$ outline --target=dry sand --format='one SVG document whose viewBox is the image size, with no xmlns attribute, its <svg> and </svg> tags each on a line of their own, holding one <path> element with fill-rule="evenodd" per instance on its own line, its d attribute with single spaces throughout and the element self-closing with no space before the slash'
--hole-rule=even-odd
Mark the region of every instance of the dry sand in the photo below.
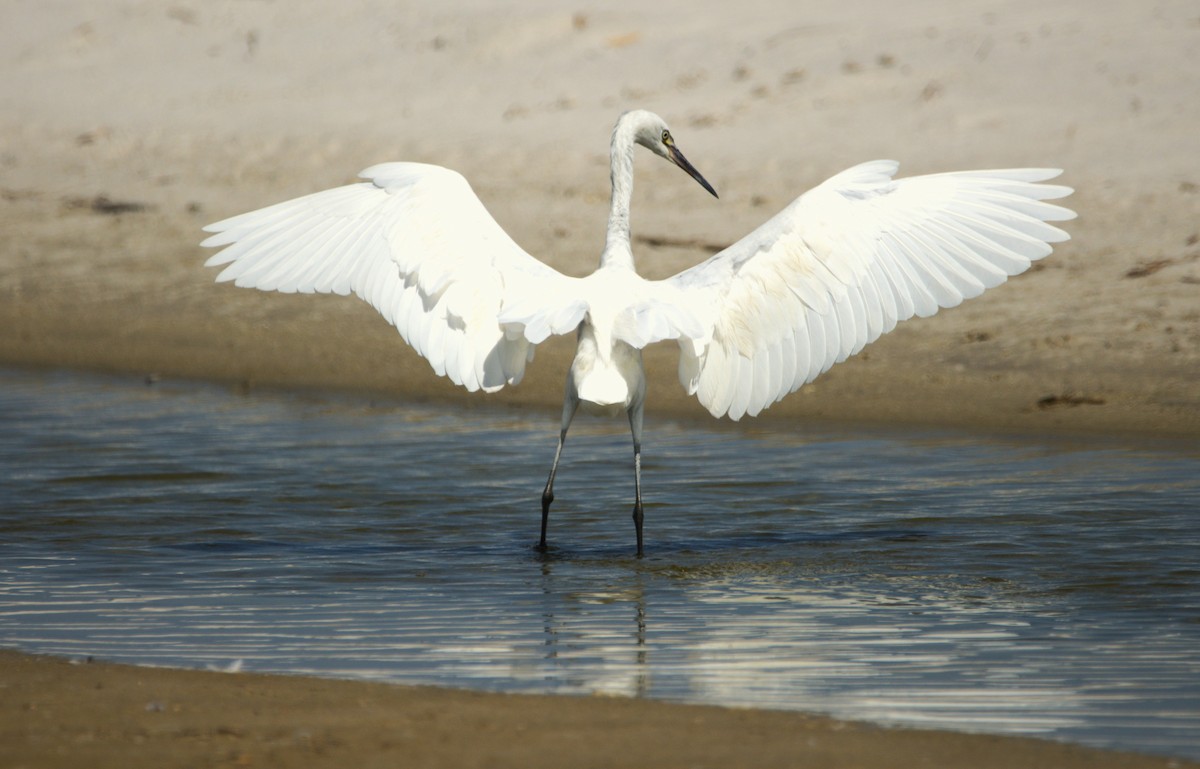
<svg viewBox="0 0 1200 769">
<path fill-rule="evenodd" d="M 584 274 L 599 256 L 607 198 L 607 139 L 615 115 L 633 106 L 652 108 L 672 122 L 679 143 L 723 195 L 715 202 L 667 164 L 641 159 L 634 205 L 635 244 L 644 274 L 660 277 L 707 257 L 706 245 L 731 243 L 815 183 L 853 163 L 882 156 L 901 160 L 903 174 L 1010 165 L 1061 165 L 1081 218 L 1067 225 L 1074 238 L 1031 272 L 957 309 L 905 325 L 761 417 L 801 424 L 814 419 L 930 424 L 1002 430 L 1137 433 L 1196 440 L 1200 426 L 1200 102 L 1200 12 L 1191 0 L 1158 3 L 920 0 L 906 4 L 745 0 L 735 4 L 614 1 L 593 8 L 536 0 L 512 8 L 479 0 L 418 4 L 387 2 L 88 2 L 9 2 L 0 17 L 0 363 L 131 371 L 262 384 L 350 388 L 483 405 L 435 376 L 368 307 L 352 299 L 261 294 L 214 285 L 197 242 L 207 221 L 347 181 L 364 166 L 392 158 L 437 162 L 463 171 L 497 218 L 526 249 L 570 274 Z M 525 383 L 490 400 L 556 410 L 569 346 L 546 344 Z M 701 415 L 674 380 L 674 353 L 665 347 L 650 354 L 650 445 L 655 414 Z M 181 676 L 238 703 L 245 718 L 276 685 L 311 692 L 335 684 Z M 101 668 L 110 681 L 168 674 Z M 463 695 L 464 701 L 502 713 L 506 700 Z M 33 669 L 5 658 L 10 688 Z M 656 705 L 575 703 L 655 713 Z M 553 699 L 555 715 L 575 708 Z"/>
</svg>

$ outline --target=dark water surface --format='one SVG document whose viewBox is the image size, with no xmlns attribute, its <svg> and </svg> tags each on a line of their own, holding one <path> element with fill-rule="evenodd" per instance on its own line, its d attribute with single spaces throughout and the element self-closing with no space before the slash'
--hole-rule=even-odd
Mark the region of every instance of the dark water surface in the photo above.
<svg viewBox="0 0 1200 769">
<path fill-rule="evenodd" d="M 960 433 L 806 429 L 765 417 L 737 430 L 649 420 L 646 439 L 647 558 L 632 558 L 631 449 L 621 421 L 576 423 L 560 471 L 548 556 L 535 553 L 540 492 L 557 436 L 556 417 L 482 409 L 464 410 L 274 392 L 240 397 L 214 386 L 0 370 L 0 646 L 145 664 L 274 671 L 511 691 L 612 694 L 818 712 L 885 723 L 1040 736 L 1200 759 L 1200 450 L 1187 446 L 978 437 Z"/>
</svg>

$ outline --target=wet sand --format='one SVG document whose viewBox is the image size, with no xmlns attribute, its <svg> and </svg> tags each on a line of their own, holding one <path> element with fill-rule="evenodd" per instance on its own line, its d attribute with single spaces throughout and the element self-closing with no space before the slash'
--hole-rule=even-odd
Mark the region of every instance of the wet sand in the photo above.
<svg viewBox="0 0 1200 769">
<path fill-rule="evenodd" d="M 72 0 L 51 5 L 22 4 L 0 33 L 0 364 L 63 367 L 221 380 L 233 385 L 337 388 L 470 405 L 515 404 L 545 409 L 552 434 L 570 342 L 547 343 L 522 384 L 494 396 L 468 395 L 439 379 L 368 306 L 349 298 L 267 295 L 213 284 L 198 228 L 216 219 L 343 182 L 371 163 L 397 158 L 435 162 L 461 170 L 515 241 L 565 272 L 583 275 L 598 258 L 607 207 L 607 136 L 618 112 L 637 105 L 671 120 L 680 145 L 723 195 L 715 202 L 674 169 L 640 158 L 633 216 L 636 253 L 647 276 L 664 277 L 731 243 L 826 176 L 871 157 L 896 157 L 904 174 L 1011 165 L 1062 166 L 1079 219 L 1066 225 L 1073 238 L 1031 271 L 963 306 L 902 327 L 759 417 L 798 425 L 824 420 L 1039 432 L 1122 433 L 1196 440 L 1200 430 L 1200 103 L 1200 27 L 1192 4 L 995 3 L 977 9 L 947 0 L 919 0 L 897 18 L 888 4 L 740 2 L 733 11 L 706 11 L 682 2 L 608 4 L 603 11 L 566 11 L 548 0 L 500 10 L 478 0 L 402 9 L 363 2 L 220 5 L 146 4 L 107 8 Z M 2 753 L 11 766 L 266 765 L 553 765 L 666 765 L 987 766 L 1161 766 L 1038 742 L 849 726 L 801 716 L 589 699 L 507 697 L 348 683 L 66 664 L 4 654 Z M 650 351 L 649 442 L 656 415 L 705 416 L 675 382 L 675 353 L 664 345 Z"/>
<path fill-rule="evenodd" d="M 794 713 L 669 704 L 622 698 L 512 695 L 296 677 L 164 669 L 69 661 L 0 651 L 0 750 L 4 767 L 74 768 L 194 766 L 231 767 L 527 767 L 754 767 L 927 767 L 1117 768 L 1184 767 L 1196 764 L 1029 739 L 875 727 Z"/>
</svg>

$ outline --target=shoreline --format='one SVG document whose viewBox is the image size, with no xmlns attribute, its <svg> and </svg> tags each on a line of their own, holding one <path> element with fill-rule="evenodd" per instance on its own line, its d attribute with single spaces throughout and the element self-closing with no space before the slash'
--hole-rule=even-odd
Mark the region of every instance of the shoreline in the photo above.
<svg viewBox="0 0 1200 769">
<path fill-rule="evenodd" d="M 0 744 L 9 766 L 66 767 L 236 766 L 315 767 L 560 767 L 565 755 L 576 767 L 690 766 L 771 768 L 804 765 L 870 768 L 928 766 L 983 769 L 1195 767 L 1200 763 L 1169 757 L 1136 754 L 1034 738 L 877 726 L 794 712 L 729 708 L 599 696 L 513 694 L 300 676 L 149 667 L 86 661 L 0 649 L 0 715 Z"/>
<path fill-rule="evenodd" d="M 675 403 L 656 409 L 652 419 L 647 417 L 646 438 L 652 442 L 655 423 L 668 422 L 710 430 L 752 431 L 810 430 L 816 433 L 858 432 L 900 436 L 927 433 L 968 436 L 982 440 L 1011 441 L 1067 446 L 1101 446 L 1192 453 L 1200 448 L 1190 429 L 1172 431 L 1138 425 L 1113 428 L 1082 420 L 1078 425 L 1045 427 L 1034 424 L 992 423 L 987 421 L 939 420 L 921 416 L 911 418 L 857 417 L 789 412 L 738 421 L 714 420 L 705 410 L 688 408 L 689 403 Z M 236 398 L 259 394 L 274 398 L 309 397 L 370 403 L 400 412 L 409 407 L 457 409 L 469 420 L 473 412 L 513 413 L 544 420 L 551 447 L 558 428 L 561 405 L 556 401 L 533 402 L 534 398 L 499 398 L 478 393 L 458 393 L 454 387 L 407 394 L 388 387 L 374 388 L 341 383 L 251 380 L 182 375 L 174 376 L 155 371 L 108 366 L 70 366 L 56 363 L 0 361 L 0 367 L 34 376 L 53 375 L 89 377 L 116 382 L 126 386 L 179 386 L 223 389 Z M 628 431 L 622 421 L 580 414 L 576 419 L 611 424 L 616 432 Z"/>
</svg>

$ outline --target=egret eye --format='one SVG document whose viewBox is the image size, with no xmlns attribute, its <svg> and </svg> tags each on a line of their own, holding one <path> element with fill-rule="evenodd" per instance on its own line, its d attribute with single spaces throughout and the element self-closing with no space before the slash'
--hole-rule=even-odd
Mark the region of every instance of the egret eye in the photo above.
<svg viewBox="0 0 1200 769">
<path fill-rule="evenodd" d="M 661 139 L 663 144 L 670 147 L 673 143 L 673 138 L 668 130 L 664 130 Z"/>
</svg>

